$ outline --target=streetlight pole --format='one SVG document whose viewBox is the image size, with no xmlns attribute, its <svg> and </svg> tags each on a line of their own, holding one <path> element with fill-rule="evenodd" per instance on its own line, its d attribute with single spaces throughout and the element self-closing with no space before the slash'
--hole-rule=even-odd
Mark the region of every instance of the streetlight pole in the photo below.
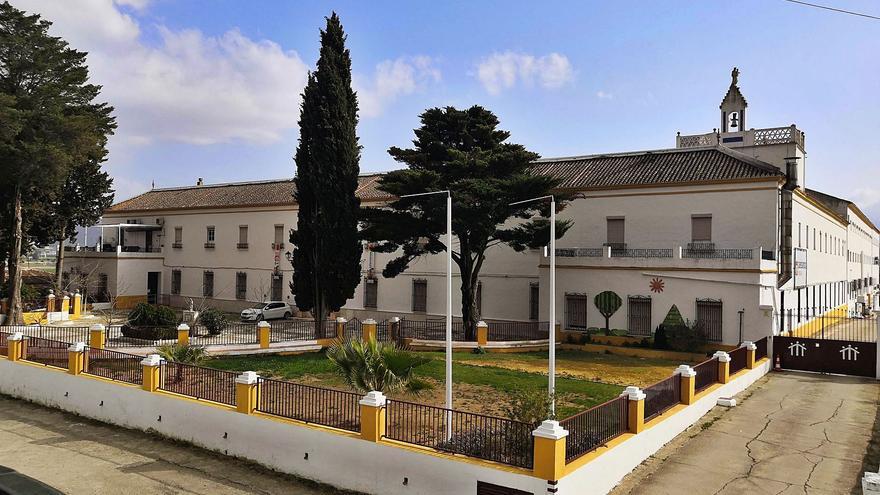
<svg viewBox="0 0 880 495">
<path fill-rule="evenodd" d="M 406 198 L 438 194 L 446 194 L 446 249 L 447 253 L 446 274 L 446 284 L 447 300 L 446 304 L 445 361 L 445 397 L 446 409 L 453 410 L 452 379 L 452 204 L 451 193 L 449 190 L 420 193 L 400 196 L 400 198 Z"/>
<path fill-rule="evenodd" d="M 552 195 L 510 203 L 511 206 L 531 202 L 549 200 L 550 204 L 550 238 L 549 255 L 550 259 L 549 280 L 550 287 L 549 310 L 549 348 L 548 393 L 551 401 L 550 408 L 551 415 L 555 415 L 555 383 L 556 365 L 555 361 L 556 339 L 555 327 L 556 321 L 556 261 L 555 257 L 556 245 L 556 212 L 555 197 Z"/>
</svg>

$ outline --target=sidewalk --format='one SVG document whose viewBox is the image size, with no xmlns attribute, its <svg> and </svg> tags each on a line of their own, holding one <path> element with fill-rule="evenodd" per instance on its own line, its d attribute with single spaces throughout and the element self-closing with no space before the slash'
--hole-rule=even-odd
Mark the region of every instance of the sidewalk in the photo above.
<svg viewBox="0 0 880 495">
<path fill-rule="evenodd" d="M 0 464 L 47 483 L 70 495 L 107 494 L 167 495 L 173 493 L 215 495 L 267 494 L 320 495 L 338 494 L 342 492 L 261 468 L 255 465 L 143 433 L 106 425 L 0 395 Z"/>
<path fill-rule="evenodd" d="M 862 463 L 871 440 L 880 394 L 880 384 L 872 380 L 826 375 L 786 372 L 770 374 L 739 397 L 740 405 L 730 410 L 718 407 L 625 478 L 612 493 L 617 495 L 706 494 L 802 494 L 819 495 L 848 493 L 861 482 Z"/>
</svg>

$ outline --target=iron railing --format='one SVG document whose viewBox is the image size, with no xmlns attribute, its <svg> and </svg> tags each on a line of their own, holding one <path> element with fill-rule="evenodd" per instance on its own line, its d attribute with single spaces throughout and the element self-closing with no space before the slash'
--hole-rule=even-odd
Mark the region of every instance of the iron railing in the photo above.
<svg viewBox="0 0 880 495">
<path fill-rule="evenodd" d="M 153 340 L 122 335 L 122 326 L 118 325 L 110 325 L 105 330 L 105 347 L 112 348 L 157 347 L 164 344 L 172 344 L 177 342 L 177 332 L 175 328 L 163 327 L 168 335 L 172 335 L 174 338 L 161 339 Z"/>
<path fill-rule="evenodd" d="M 533 425 L 508 419 L 395 400 L 388 400 L 387 405 L 386 436 L 390 439 L 431 448 L 441 451 L 465 455 L 525 468 L 533 468 Z"/>
<path fill-rule="evenodd" d="M 8 336 L 12 334 L 6 332 L 0 331 L 0 356 L 8 356 Z"/>
<path fill-rule="evenodd" d="M 741 370 L 746 368 L 747 364 L 747 349 L 744 347 L 740 347 L 736 349 L 729 352 L 728 354 L 730 357 L 729 368 L 730 376 L 737 372 Z"/>
<path fill-rule="evenodd" d="M 776 318 L 780 324 L 781 334 L 796 337 L 835 340 L 846 340 L 864 342 L 876 342 L 878 321 L 876 316 L 865 317 L 860 315 L 845 313 L 845 310 L 831 307 L 809 307 L 811 308 L 791 309 L 776 313 Z"/>
<path fill-rule="evenodd" d="M 141 364 L 143 357 L 104 349 L 87 348 L 84 361 L 84 373 L 98 376 L 117 381 L 139 385 L 143 384 L 143 368 Z"/>
<path fill-rule="evenodd" d="M 159 389 L 192 397 L 198 399 L 206 400 L 234 406 L 236 404 L 235 397 L 235 381 L 237 373 L 175 362 L 161 361 Z"/>
<path fill-rule="evenodd" d="M 315 340 L 318 336 L 318 332 L 315 331 L 315 324 L 314 320 L 295 319 L 293 320 L 279 320 L 270 322 L 271 329 L 270 334 L 270 343 L 276 343 L 294 341 Z M 329 320 L 324 322 L 326 327 Z M 333 323 L 335 333 L 335 320 Z M 256 336 L 256 327 L 254 330 Z"/>
<path fill-rule="evenodd" d="M 560 425 L 569 432 L 566 442 L 566 462 L 570 462 L 592 451 L 628 431 L 628 397 L 624 395 L 560 421 Z"/>
<path fill-rule="evenodd" d="M 605 257 L 607 252 L 605 248 L 556 248 L 556 257 Z"/>
<path fill-rule="evenodd" d="M 45 365 L 66 369 L 69 367 L 69 343 L 58 341 L 33 337 L 28 337 L 25 341 L 25 348 L 24 359 L 28 361 Z"/>
<path fill-rule="evenodd" d="M 445 340 L 446 324 L 445 320 L 433 319 L 435 320 L 416 320 L 400 319 L 400 333 L 401 337 L 421 340 Z M 452 327 L 453 341 L 467 341 L 464 323 L 461 321 L 452 321 Z"/>
<path fill-rule="evenodd" d="M 681 377 L 678 375 L 674 375 L 643 389 L 643 391 L 646 395 L 644 410 L 645 422 L 661 414 L 670 408 L 680 403 L 681 395 Z"/>
<path fill-rule="evenodd" d="M 694 366 L 693 368 L 696 372 L 695 383 L 695 390 L 698 392 L 718 382 L 718 362 L 715 357 Z"/>
<path fill-rule="evenodd" d="M 259 392 L 256 409 L 261 412 L 287 418 L 356 432 L 360 431 L 360 394 L 304 385 L 290 382 L 261 378 L 259 382 Z"/>
<path fill-rule="evenodd" d="M 513 322 L 515 321 L 501 321 L 497 322 L 488 322 L 488 341 L 515 341 L 538 340 L 548 340 L 550 328 L 549 322 L 527 321 Z"/>
<path fill-rule="evenodd" d="M 257 323 L 227 323 L 212 333 L 206 326 L 198 324 L 190 327 L 190 343 L 205 346 L 216 345 L 254 345 L 258 343 Z"/>
<path fill-rule="evenodd" d="M 673 258 L 673 249 L 669 248 L 620 248 L 616 249 L 612 247 L 610 253 L 612 258 Z"/>
<path fill-rule="evenodd" d="M 682 250 L 682 258 L 691 259 L 723 259 L 746 260 L 754 259 L 756 251 L 752 248 L 718 248 L 720 249 L 695 247 Z"/>
<path fill-rule="evenodd" d="M 755 342 L 756 348 L 755 357 L 756 361 L 768 357 L 768 346 L 769 338 L 765 337 Z"/>
</svg>

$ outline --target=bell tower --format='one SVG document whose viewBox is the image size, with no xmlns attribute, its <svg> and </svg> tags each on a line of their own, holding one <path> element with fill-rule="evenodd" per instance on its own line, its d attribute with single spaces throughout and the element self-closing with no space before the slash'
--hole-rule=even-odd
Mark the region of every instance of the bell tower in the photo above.
<svg viewBox="0 0 880 495">
<path fill-rule="evenodd" d="M 739 72 L 738 68 L 734 67 L 731 74 L 731 84 L 720 106 L 721 114 L 721 133 L 728 133 L 739 132 L 746 129 L 745 120 L 747 103 L 738 86 L 738 80 Z"/>
</svg>

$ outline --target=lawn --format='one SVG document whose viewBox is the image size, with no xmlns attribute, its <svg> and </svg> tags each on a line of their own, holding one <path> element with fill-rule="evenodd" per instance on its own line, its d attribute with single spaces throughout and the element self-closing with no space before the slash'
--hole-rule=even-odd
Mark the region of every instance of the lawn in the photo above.
<svg viewBox="0 0 880 495">
<path fill-rule="evenodd" d="M 559 417 L 565 417 L 616 397 L 626 384 L 644 386 L 669 376 L 677 363 L 576 351 L 558 351 L 557 356 L 557 411 Z M 474 354 L 461 352 L 454 354 L 453 370 L 455 405 L 457 409 L 486 414 L 506 415 L 510 394 L 522 390 L 544 390 L 547 385 L 546 369 L 547 357 L 545 353 L 501 354 Z M 207 366 L 234 371 L 256 371 L 263 376 L 326 387 L 345 389 L 345 384 L 334 372 L 330 362 L 321 352 L 288 356 L 272 355 L 257 355 L 213 358 Z M 443 381 L 445 373 L 443 353 L 430 353 L 431 361 L 418 369 L 418 375 L 431 383 L 434 388 L 416 396 L 408 395 L 397 395 L 392 398 L 442 406 L 444 402 Z"/>
</svg>

